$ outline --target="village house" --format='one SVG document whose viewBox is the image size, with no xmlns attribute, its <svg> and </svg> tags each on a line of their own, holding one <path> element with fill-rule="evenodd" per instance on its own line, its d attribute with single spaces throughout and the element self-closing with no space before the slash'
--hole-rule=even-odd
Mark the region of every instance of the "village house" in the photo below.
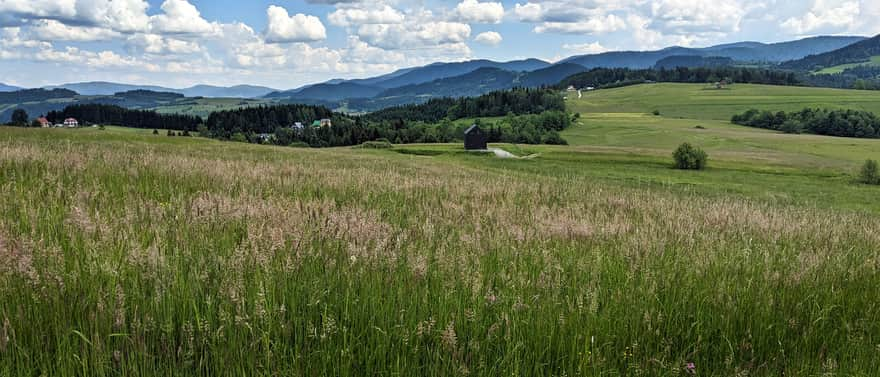
<svg viewBox="0 0 880 377">
<path fill-rule="evenodd" d="M 292 129 L 297 130 L 303 130 L 304 128 L 304 126 L 302 122 L 295 122 L 291 127 Z"/>
<path fill-rule="evenodd" d="M 66 127 L 71 128 L 75 128 L 79 126 L 79 125 L 78 121 L 74 118 L 67 118 L 66 120 L 65 118 L 63 125 Z"/>
<path fill-rule="evenodd" d="M 42 128 L 47 128 L 51 127 L 51 122 L 49 122 L 47 118 L 43 117 L 39 117 L 38 119 L 37 117 L 37 122 L 39 123 Z"/>
<path fill-rule="evenodd" d="M 320 126 L 323 127 L 332 127 L 332 123 L 330 119 L 326 119 L 326 118 L 320 120 Z"/>
</svg>

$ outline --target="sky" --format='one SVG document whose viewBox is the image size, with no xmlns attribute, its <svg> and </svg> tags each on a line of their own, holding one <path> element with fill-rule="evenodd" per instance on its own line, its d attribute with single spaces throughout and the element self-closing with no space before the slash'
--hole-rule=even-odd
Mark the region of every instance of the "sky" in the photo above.
<svg viewBox="0 0 880 377">
<path fill-rule="evenodd" d="M 880 0 L 408 0 L 0 0 L 0 82 L 29 88 L 83 81 L 105 81 L 182 88 L 197 84 L 230 85 L 247 84 L 289 89 L 334 78 L 363 78 L 439 61 L 448 62 L 475 59 L 509 60 L 537 58 L 553 62 L 569 56 L 616 50 L 651 50 L 675 45 L 695 47 L 742 41 L 776 42 L 820 35 L 880 35 Z"/>
</svg>

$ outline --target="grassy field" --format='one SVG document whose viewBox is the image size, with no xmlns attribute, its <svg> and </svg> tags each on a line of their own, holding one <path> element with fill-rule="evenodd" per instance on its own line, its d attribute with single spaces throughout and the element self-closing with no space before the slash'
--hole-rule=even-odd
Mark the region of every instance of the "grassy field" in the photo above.
<svg viewBox="0 0 880 377">
<path fill-rule="evenodd" d="M 861 66 L 867 66 L 865 65 L 874 66 L 880 66 L 880 56 L 875 56 L 871 58 L 869 62 L 857 63 L 845 64 L 827 68 L 814 72 L 814 74 L 838 74 L 843 72 L 844 70 Z"/>
<path fill-rule="evenodd" d="M 539 154 L 531 160 L 503 159 L 463 152 L 458 145 L 410 145 L 389 150 L 280 148 L 150 134 L 151 130 L 0 128 L 0 375 L 356 375 L 821 376 L 873 376 L 880 364 L 880 216 L 879 189 L 852 182 L 859 161 L 880 151 L 876 141 L 785 135 L 729 125 L 711 112 L 653 93 L 660 85 L 641 88 L 656 104 L 636 94 L 616 108 L 606 97 L 622 96 L 619 89 L 597 92 L 571 106 L 585 111 L 581 123 L 565 133 L 572 146 L 498 146 L 520 155 Z M 693 140 L 710 151 L 710 169 L 699 172 L 670 170 L 672 149 L 682 140 Z M 742 86 L 744 95 L 770 89 Z M 695 92 L 697 87 L 683 86 L 665 90 Z M 645 115 L 658 106 L 662 116 Z"/>
<path fill-rule="evenodd" d="M 271 104 L 274 102 L 269 100 L 251 99 L 229 98 L 194 98 L 192 99 L 186 99 L 181 102 L 157 107 L 151 109 L 159 113 L 168 114 L 182 114 L 202 117 L 207 118 L 212 112 L 230 110 Z"/>
</svg>

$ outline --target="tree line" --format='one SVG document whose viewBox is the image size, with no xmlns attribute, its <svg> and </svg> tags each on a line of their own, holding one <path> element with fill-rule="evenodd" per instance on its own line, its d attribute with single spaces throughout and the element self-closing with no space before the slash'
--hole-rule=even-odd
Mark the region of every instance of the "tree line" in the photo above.
<svg viewBox="0 0 880 377">
<path fill-rule="evenodd" d="M 731 120 L 734 124 L 780 131 L 788 133 L 807 133 L 832 136 L 863 138 L 880 138 L 880 118 L 871 112 L 854 110 L 843 110 L 813 109 L 808 108 L 795 112 L 775 112 L 752 109 L 740 114 L 734 115 Z"/>
<path fill-rule="evenodd" d="M 538 114 L 548 111 L 565 111 L 565 101 L 563 97 L 557 90 L 516 88 L 509 90 L 492 92 L 476 97 L 448 98 L 434 99 L 422 104 L 415 104 L 391 107 L 368 114 L 366 118 L 371 121 L 386 121 L 399 120 L 429 122 L 438 122 L 443 119 L 455 120 L 465 118 L 490 117 L 505 116 L 511 113 L 515 115 Z"/>
<path fill-rule="evenodd" d="M 571 76 L 560 82 L 557 88 L 565 88 L 569 86 L 580 88 L 588 87 L 607 88 L 651 82 L 696 83 L 718 82 L 723 80 L 729 83 L 740 83 L 778 85 L 805 85 L 795 72 L 765 69 L 730 67 L 705 67 L 695 68 L 679 67 L 672 69 L 643 69 L 637 70 L 625 68 L 596 68 L 589 71 Z"/>
<path fill-rule="evenodd" d="M 570 126 L 571 118 L 565 111 L 565 104 L 561 94 L 549 89 L 515 89 L 490 93 L 479 97 L 435 99 L 419 105 L 398 106 L 361 116 L 354 116 L 334 112 L 323 106 L 297 104 L 256 107 L 216 112 L 210 115 L 201 134 L 218 139 L 285 145 L 305 145 L 317 147 L 347 146 L 382 139 L 398 144 L 448 142 L 462 140 L 464 131 L 469 124 L 454 121 L 465 118 L 506 117 L 500 121 L 485 125 L 490 141 L 506 141 L 524 143 L 565 143 L 557 132 Z M 330 118 L 332 127 L 310 127 L 312 121 Z M 303 127 L 294 127 L 297 122 Z"/>
<path fill-rule="evenodd" d="M 75 118 L 82 124 L 91 124 L 114 125 L 126 127 L 148 129 L 167 129 L 181 131 L 194 131 L 202 122 L 201 117 L 177 114 L 162 114 L 149 110 L 133 110 L 114 105 L 98 104 L 79 104 L 69 106 L 61 111 L 51 111 L 45 116 L 51 123 L 61 123 L 67 118 Z"/>
</svg>

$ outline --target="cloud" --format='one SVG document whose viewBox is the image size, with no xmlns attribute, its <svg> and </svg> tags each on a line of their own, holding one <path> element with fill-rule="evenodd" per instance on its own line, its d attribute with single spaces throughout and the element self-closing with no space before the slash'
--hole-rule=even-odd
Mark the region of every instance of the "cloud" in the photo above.
<svg viewBox="0 0 880 377">
<path fill-rule="evenodd" d="M 33 39 L 44 41 L 74 41 L 78 42 L 103 41 L 119 38 L 121 34 L 110 29 L 98 27 L 83 27 L 69 26 L 55 20 L 48 19 L 44 20 L 35 21 L 28 29 Z"/>
<path fill-rule="evenodd" d="M 651 3 L 652 24 L 654 28 L 674 34 L 700 33 L 727 33 L 739 31 L 740 23 L 751 6 L 736 0 L 719 1 L 715 0 L 660 0 Z"/>
<path fill-rule="evenodd" d="M 134 47 L 136 51 L 150 54 L 161 55 L 183 55 L 196 53 L 202 51 L 201 46 L 197 43 L 173 38 L 165 37 L 161 35 L 153 34 L 140 34 L 129 37 L 127 41 L 130 47 Z"/>
<path fill-rule="evenodd" d="M 291 17 L 285 8 L 272 5 L 267 9 L 268 23 L 266 33 L 266 41 L 272 43 L 310 42 L 314 41 L 318 41 L 326 39 L 326 30 L 324 26 L 317 17 L 303 14 L 297 14 Z"/>
<path fill-rule="evenodd" d="M 502 21 L 504 14 L 504 9 L 502 3 L 498 2 L 478 2 L 478 0 L 464 0 L 456 6 L 455 11 L 458 21 L 469 23 L 478 23 L 497 24 Z"/>
<path fill-rule="evenodd" d="M 575 44 L 564 44 L 561 48 L 580 54 L 596 54 L 605 52 L 610 51 L 598 42 L 591 42 L 593 43 Z"/>
<path fill-rule="evenodd" d="M 397 10 L 387 5 L 382 5 L 381 7 L 369 9 L 355 8 L 341 8 L 331 13 L 328 17 L 329 22 L 334 25 L 346 27 L 354 25 L 371 24 L 398 24 L 403 22 L 405 18 L 403 14 Z"/>
<path fill-rule="evenodd" d="M 146 13 L 149 4 L 142 0 L 0 0 L 0 14 L 11 14 L 26 20 L 40 20 L 45 19 L 56 20 L 68 25 L 78 26 L 105 27 L 117 32 L 127 33 L 146 30 L 149 26 L 149 18 Z"/>
<path fill-rule="evenodd" d="M 603 17 L 599 17 L 577 22 L 545 22 L 535 27 L 534 30 L 537 33 L 552 33 L 575 34 L 600 34 L 618 31 L 627 28 L 627 23 L 622 19 L 614 14 L 610 14 Z"/>
<path fill-rule="evenodd" d="M 810 10 L 802 16 L 789 18 L 781 24 L 783 30 L 793 34 L 801 35 L 826 32 L 833 33 L 848 30 L 850 26 L 855 24 L 859 17 L 861 12 L 861 7 L 859 1 L 836 1 L 816 0 Z"/>
<path fill-rule="evenodd" d="M 151 31 L 155 33 L 172 34 L 205 34 L 213 32 L 214 28 L 211 23 L 204 19 L 197 8 L 186 0 L 165 0 L 161 6 L 163 13 L 150 18 Z"/>
<path fill-rule="evenodd" d="M 496 46 L 500 44 L 503 40 L 502 35 L 498 33 L 493 31 L 487 31 L 489 32 L 484 32 L 477 35 L 474 39 L 474 41 L 482 44 L 492 46 Z"/>
</svg>

